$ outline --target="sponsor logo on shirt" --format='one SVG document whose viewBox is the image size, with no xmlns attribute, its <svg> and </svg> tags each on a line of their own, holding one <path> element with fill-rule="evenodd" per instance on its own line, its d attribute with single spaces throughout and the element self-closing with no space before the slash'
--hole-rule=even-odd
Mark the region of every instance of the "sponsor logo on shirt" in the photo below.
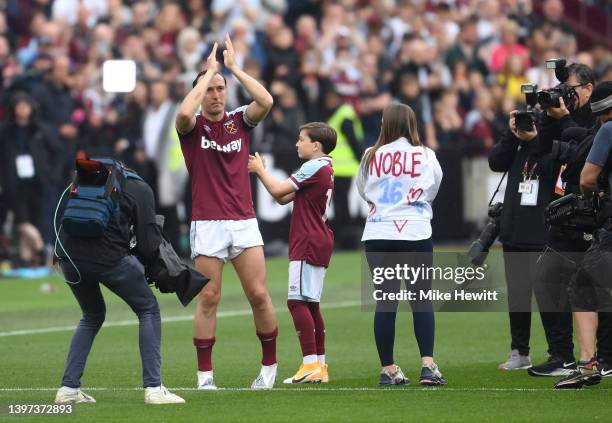
<svg viewBox="0 0 612 423">
<path fill-rule="evenodd" d="M 237 132 L 237 127 L 233 120 L 231 120 L 226 122 L 225 121 L 224 126 L 225 130 L 230 134 L 236 134 Z"/>
<path fill-rule="evenodd" d="M 221 152 L 226 153 L 239 152 L 241 151 L 242 139 L 231 141 L 225 145 L 221 145 L 216 142 L 212 140 L 208 140 L 203 135 L 201 143 L 201 149 L 212 149 Z"/>
</svg>

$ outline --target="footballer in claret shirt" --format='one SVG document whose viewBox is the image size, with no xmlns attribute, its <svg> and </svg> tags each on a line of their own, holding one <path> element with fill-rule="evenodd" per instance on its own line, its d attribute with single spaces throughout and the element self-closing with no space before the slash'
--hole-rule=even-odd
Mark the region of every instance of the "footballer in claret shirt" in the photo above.
<svg viewBox="0 0 612 423">
<path fill-rule="evenodd" d="M 325 357 L 325 324 L 319 308 L 325 274 L 330 261 L 334 241 L 333 234 L 327 223 L 327 213 L 332 197 L 334 183 L 332 161 L 328 154 L 335 148 L 337 136 L 334 129 L 322 122 L 311 122 L 300 127 L 298 141 L 296 145 L 299 158 L 307 161 L 301 166 L 299 170 L 284 181 L 275 180 L 266 170 L 262 159 L 257 153 L 249 158 L 249 171 L 256 174 L 266 188 L 280 204 L 286 204 L 292 201 L 294 205 L 291 219 L 289 239 L 289 272 L 288 307 L 293 319 L 298 336 L 303 356 L 301 365 L 294 375 L 284 380 L 287 384 L 321 382 L 325 383 L 329 381 L 328 367 Z"/>
<path fill-rule="evenodd" d="M 217 305 L 220 299 L 223 267 L 227 259 L 231 261 L 238 275 L 253 312 L 256 329 L 262 348 L 262 366 L 260 372 L 251 385 L 252 389 L 268 389 L 273 387 L 276 376 L 276 338 L 278 333 L 276 316 L 266 285 L 266 273 L 262 239 L 255 216 L 247 167 L 250 131 L 267 115 L 273 104 L 272 97 L 260 83 L 240 69 L 235 63 L 233 46 L 228 35 L 225 42 L 224 65 L 253 98 L 253 102 L 228 113 L 225 109 L 226 91 L 226 80 L 219 72 L 220 66 L 216 59 L 217 42 L 206 62 L 206 69 L 197 76 L 192 89 L 181 103 L 176 119 L 176 125 L 186 165 L 192 180 L 192 218 L 190 235 L 191 253 L 197 270 L 211 279 L 199 295 L 194 318 L 194 342 L 198 362 L 197 383 L 198 389 L 206 390 L 217 389 L 213 379 L 212 349 L 215 342 Z"/>
</svg>

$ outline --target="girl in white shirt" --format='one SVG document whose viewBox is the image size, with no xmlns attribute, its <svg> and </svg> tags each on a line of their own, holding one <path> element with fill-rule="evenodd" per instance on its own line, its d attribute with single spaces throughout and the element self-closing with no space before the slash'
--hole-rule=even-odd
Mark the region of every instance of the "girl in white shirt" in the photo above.
<svg viewBox="0 0 612 423">
<path fill-rule="evenodd" d="M 364 154 L 357 179 L 357 185 L 361 196 L 370 205 L 370 212 L 366 221 L 363 236 L 368 263 L 373 275 L 376 268 L 386 267 L 396 268 L 397 264 L 413 267 L 432 267 L 433 247 L 431 239 L 432 203 L 438 191 L 442 177 L 442 171 L 433 151 L 420 144 L 415 113 L 409 106 L 395 103 L 384 110 L 381 130 L 376 144 Z M 395 332 L 395 322 L 398 304 L 396 300 L 382 299 L 381 295 L 400 292 L 401 280 L 393 278 L 375 287 L 383 292 L 378 294 L 374 325 L 375 339 L 381 363 L 380 384 L 391 385 L 410 383 L 393 359 Z M 417 299 L 410 302 L 413 313 L 414 329 L 422 360 L 422 369 L 419 383 L 423 385 L 442 385 L 446 383 L 433 359 L 435 323 L 432 302 L 418 300 L 419 292 L 431 290 L 431 280 L 420 279 L 416 281 L 405 281 L 406 289 L 416 293 Z"/>
</svg>

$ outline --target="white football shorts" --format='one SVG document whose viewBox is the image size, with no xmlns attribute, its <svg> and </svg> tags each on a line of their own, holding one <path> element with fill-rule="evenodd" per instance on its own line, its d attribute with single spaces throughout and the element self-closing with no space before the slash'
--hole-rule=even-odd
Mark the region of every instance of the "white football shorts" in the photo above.
<svg viewBox="0 0 612 423">
<path fill-rule="evenodd" d="M 323 288 L 324 280 L 326 272 L 326 268 L 321 266 L 314 266 L 309 264 L 305 261 L 290 261 L 289 268 L 289 280 L 288 299 L 293 300 L 298 300 L 312 302 L 320 302 Z"/>
<path fill-rule="evenodd" d="M 245 249 L 257 246 L 264 246 L 263 241 L 256 218 L 242 220 L 208 220 L 192 221 L 190 231 L 191 258 L 194 259 L 200 255 L 218 258 L 226 262 L 235 258 L 241 254 Z"/>
</svg>

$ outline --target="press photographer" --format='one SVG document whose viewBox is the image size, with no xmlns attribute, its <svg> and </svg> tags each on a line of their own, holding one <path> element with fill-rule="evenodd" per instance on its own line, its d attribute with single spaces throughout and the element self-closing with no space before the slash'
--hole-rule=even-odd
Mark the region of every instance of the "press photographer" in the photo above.
<svg viewBox="0 0 612 423">
<path fill-rule="evenodd" d="M 553 167 L 560 169 L 555 188 L 555 198 L 566 196 L 570 198 L 580 195 L 580 173 L 583 167 L 595 133 L 596 117 L 592 114 L 589 102 L 595 82 L 595 74 L 588 66 L 575 63 L 566 67 L 563 59 L 547 60 L 547 67 L 554 69 L 556 77 L 561 83 L 554 87 L 537 93 L 537 102 L 543 110 L 539 126 L 540 152 L 553 161 Z M 567 294 L 570 281 L 590 244 L 592 228 L 588 225 L 551 225 L 548 230 L 546 247 L 538 262 L 538 268 L 535 277 L 535 289 L 540 309 L 547 311 L 545 329 L 549 348 L 547 361 L 528 370 L 531 376 L 565 376 L 573 372 L 576 367 L 573 351 L 573 323 L 570 303 Z M 581 325 L 580 316 L 577 316 L 577 324 Z"/>
<path fill-rule="evenodd" d="M 519 111 L 515 110 L 510 113 L 509 127 L 500 140 L 493 148 L 489 156 L 489 167 L 496 172 L 507 172 L 508 178 L 501 214 L 498 206 L 490 210 L 491 221 L 489 227 L 494 228 L 496 219 L 499 223 L 499 239 L 503 246 L 509 310 L 511 338 L 511 352 L 507 361 L 500 364 L 500 368 L 509 370 L 530 368 L 531 364 L 529 349 L 531 322 L 531 303 L 533 288 L 533 277 L 536 260 L 546 241 L 547 233 L 543 218 L 544 209 L 551 200 L 559 167 L 549 155 L 542 154 L 536 128 L 533 122 L 527 127 L 523 126 L 524 122 Z M 546 313 L 541 313 L 542 322 L 549 341 L 549 350 L 554 349 L 552 341 L 557 319 Z M 495 238 L 488 235 L 489 247 Z M 517 127 L 517 112 L 521 123 L 521 127 Z M 494 233 L 493 228 L 488 231 Z"/>
<path fill-rule="evenodd" d="M 609 294 L 611 288 L 609 259 L 612 252 L 612 206 L 610 202 L 612 169 L 612 81 L 607 81 L 598 85 L 591 99 L 591 107 L 593 114 L 599 117 L 599 125 L 580 177 L 580 187 L 586 197 L 598 196 L 601 200 L 597 213 L 598 228 L 593 232 L 593 240 L 571 285 L 571 301 L 574 308 L 577 324 L 577 333 L 580 340 L 580 359 L 577 370 L 554 385 L 556 389 L 579 388 L 585 385 L 593 385 L 599 383 L 602 377 L 612 375 L 612 312 L 612 299 Z"/>
<path fill-rule="evenodd" d="M 595 125 L 596 119 L 591 112 L 589 102 L 596 79 L 593 70 L 584 64 L 576 63 L 566 66 L 565 59 L 552 59 L 547 61 L 547 68 L 554 69 L 557 79 L 562 82 L 551 89 L 539 91 L 537 95 L 538 103 L 543 111 L 538 130 L 544 151 L 551 151 L 553 140 L 560 140 L 564 131 L 569 128 L 579 127 L 584 128 L 590 128 Z"/>
<path fill-rule="evenodd" d="M 184 403 L 183 399 L 168 391 L 161 383 L 161 320 L 158 302 L 148 283 L 155 282 L 162 292 L 177 292 L 185 306 L 209 280 L 182 265 L 156 222 L 154 197 L 151 189 L 137 174 L 113 159 L 101 158 L 77 159 L 73 179 L 62 196 L 69 192 L 65 205 L 60 198 L 55 215 L 60 217 L 55 229 L 57 237 L 56 251 L 63 274 L 82 311 L 83 316 L 72 338 L 61 386 L 56 395 L 55 402 L 61 404 L 96 402 L 94 398 L 81 391 L 81 379 L 93 342 L 105 319 L 106 311 L 105 301 L 100 287 L 101 283 L 127 303 L 139 319 L 139 336 L 145 404 L 171 404 Z"/>
</svg>

